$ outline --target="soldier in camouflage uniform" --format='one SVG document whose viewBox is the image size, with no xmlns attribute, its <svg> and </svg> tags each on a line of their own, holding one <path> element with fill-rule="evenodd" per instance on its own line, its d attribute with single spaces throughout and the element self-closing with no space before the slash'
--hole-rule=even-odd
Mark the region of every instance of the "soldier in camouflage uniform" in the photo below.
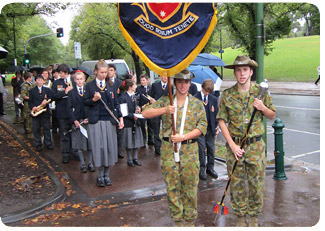
<svg viewBox="0 0 325 231">
<path fill-rule="evenodd" d="M 217 117 L 219 120 L 219 125 L 224 136 L 227 141 L 227 166 L 229 178 L 236 158 L 238 161 L 230 186 L 231 205 L 234 212 L 237 217 L 237 226 L 246 226 L 246 214 L 249 214 L 249 226 L 258 226 L 258 215 L 262 210 L 264 191 L 265 167 L 265 144 L 261 137 L 264 133 L 263 116 L 269 119 L 275 119 L 275 109 L 270 95 L 265 94 L 261 100 L 257 98 L 259 94 L 259 88 L 257 84 L 251 83 L 251 77 L 254 69 L 258 66 L 256 62 L 251 59 L 246 55 L 236 57 L 233 65 L 226 66 L 225 68 L 234 69 L 234 75 L 237 80 L 236 85 L 224 91 L 220 102 L 219 111 Z M 255 106 L 257 111 L 247 136 L 246 141 L 242 141 Z M 248 191 L 247 193 L 245 184 L 246 178 L 248 183 Z M 240 149 L 241 142 L 246 144 Z"/>
<path fill-rule="evenodd" d="M 33 138 L 32 135 L 32 119 L 30 113 L 30 109 L 28 104 L 29 96 L 29 90 L 35 86 L 32 82 L 32 73 L 28 72 L 27 71 L 24 75 L 24 83 L 22 84 L 21 91 L 21 98 L 22 98 L 24 102 L 23 111 L 24 119 L 24 123 L 25 133 L 28 134 L 28 138 Z"/>
<path fill-rule="evenodd" d="M 142 115 L 146 118 L 151 118 L 162 115 L 162 128 L 160 134 L 162 137 L 162 150 L 160 163 L 166 186 L 167 192 L 168 203 L 170 211 L 170 215 L 176 226 L 184 226 L 184 221 L 186 226 L 194 226 L 194 221 L 197 217 L 197 196 L 200 164 L 199 163 L 198 146 L 196 142 L 198 136 L 206 133 L 207 122 L 204 107 L 201 101 L 188 94 L 188 92 L 193 74 L 186 69 L 175 75 L 176 96 L 174 96 L 174 106 L 170 106 L 169 96 L 164 96 L 145 109 Z M 174 114 L 177 109 L 176 124 L 176 135 L 172 135 L 172 127 L 171 114 Z M 173 143 L 177 143 L 181 146 L 179 150 L 179 162 L 175 162 L 174 149 Z M 184 129 L 181 128 L 183 114 L 185 120 L 183 120 Z M 187 111 L 183 109 L 187 107 Z"/>
</svg>

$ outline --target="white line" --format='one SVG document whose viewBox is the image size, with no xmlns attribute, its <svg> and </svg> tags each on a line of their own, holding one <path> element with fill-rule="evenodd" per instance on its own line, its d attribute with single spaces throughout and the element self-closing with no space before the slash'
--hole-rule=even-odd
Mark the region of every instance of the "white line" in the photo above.
<svg viewBox="0 0 325 231">
<path fill-rule="evenodd" d="M 293 158 L 297 158 L 302 157 L 308 155 L 315 154 L 316 153 L 320 153 L 320 150 L 315 151 L 306 153 L 293 156 L 290 157 Z"/>
<path fill-rule="evenodd" d="M 307 134 L 311 135 L 315 135 L 320 136 L 320 134 L 318 133 L 314 133 L 306 131 L 292 129 L 286 128 L 284 128 L 284 130 L 296 132 Z M 271 126 L 266 126 L 269 128 L 271 128 Z"/>
<path fill-rule="evenodd" d="M 319 111 L 320 111 L 320 109 L 306 108 L 293 107 L 283 106 L 277 106 L 279 105 L 275 106 L 275 108 L 285 108 L 289 109 L 302 110 Z"/>
</svg>

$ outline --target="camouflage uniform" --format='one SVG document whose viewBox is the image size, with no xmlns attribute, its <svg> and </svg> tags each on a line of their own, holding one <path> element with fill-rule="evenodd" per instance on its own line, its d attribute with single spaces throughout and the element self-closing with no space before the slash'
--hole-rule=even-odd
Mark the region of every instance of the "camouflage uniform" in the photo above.
<svg viewBox="0 0 325 231">
<path fill-rule="evenodd" d="M 25 96 L 29 97 L 29 90 L 35 86 L 36 85 L 28 82 L 24 82 L 22 85 L 21 90 L 21 98 L 25 100 L 24 101 L 23 111 L 25 126 L 25 132 L 27 133 L 31 133 L 32 131 L 32 119 L 30 113 L 30 109 L 28 104 L 28 100 L 24 99 L 24 98 Z"/>
<path fill-rule="evenodd" d="M 265 167 L 265 144 L 262 138 L 261 140 L 244 146 L 245 153 L 238 161 L 230 186 L 231 205 L 234 212 L 237 216 L 244 216 L 248 214 L 251 216 L 257 216 L 262 210 L 264 191 Z M 258 97 L 259 93 L 259 88 L 258 84 L 251 84 L 250 90 L 246 95 L 239 92 L 237 85 L 234 86 L 224 91 L 221 99 L 217 118 L 223 120 L 228 123 L 228 127 L 231 137 L 241 138 L 245 138 L 245 132 L 254 109 L 253 105 L 254 99 Z M 261 111 L 257 111 L 250 129 L 248 136 L 248 138 L 257 137 L 263 135 L 264 133 L 263 115 Z M 228 144 L 227 145 L 227 164 L 228 176 L 230 177 L 233 165 L 236 159 Z M 266 93 L 262 99 L 265 106 L 271 110 L 275 111 L 271 96 Z M 245 177 L 247 177 L 248 185 L 248 193 L 246 192 L 245 181 Z M 236 145 L 240 145 L 237 141 Z"/>
<path fill-rule="evenodd" d="M 200 163 L 199 165 L 198 147 L 197 143 L 182 144 L 179 152 L 180 158 L 180 162 L 176 163 L 174 159 L 174 152 L 173 143 L 163 140 L 161 148 L 162 148 L 160 163 L 167 191 L 167 195 L 171 218 L 176 222 L 183 221 L 183 220 L 192 221 L 197 218 L 197 197 Z M 188 133 L 197 128 L 204 134 L 206 133 L 207 122 L 204 108 L 202 102 L 188 94 L 188 106 L 184 128 L 184 134 Z M 162 117 L 162 128 L 160 132 L 160 136 L 165 137 L 170 137 L 172 134 L 172 123 L 170 114 L 164 114 Z M 164 96 L 147 108 L 158 108 L 165 107 L 170 105 L 169 96 Z M 176 133 L 179 133 L 183 108 L 184 104 L 177 112 L 176 129 Z"/>
</svg>

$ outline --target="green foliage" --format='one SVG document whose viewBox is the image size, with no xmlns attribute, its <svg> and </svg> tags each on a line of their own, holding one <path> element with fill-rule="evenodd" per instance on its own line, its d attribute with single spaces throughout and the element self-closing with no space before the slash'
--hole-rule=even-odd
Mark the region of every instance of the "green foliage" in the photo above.
<svg viewBox="0 0 325 231">
<path fill-rule="evenodd" d="M 310 36 L 306 37 L 300 37 L 277 40 L 271 45 L 275 48 L 269 56 L 264 56 L 264 77 L 271 81 L 315 81 L 318 74 L 316 69 L 320 64 L 320 36 Z M 232 64 L 236 56 L 244 53 L 239 49 L 226 48 L 222 58 L 226 64 Z M 234 80 L 233 74 L 233 70 L 228 69 L 224 69 L 224 79 L 229 79 Z"/>
</svg>

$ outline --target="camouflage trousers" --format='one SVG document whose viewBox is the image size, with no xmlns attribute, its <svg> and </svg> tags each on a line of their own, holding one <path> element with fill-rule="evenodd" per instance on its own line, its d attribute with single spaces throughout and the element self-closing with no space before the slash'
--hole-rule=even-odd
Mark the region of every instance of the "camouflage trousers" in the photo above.
<svg viewBox="0 0 325 231">
<path fill-rule="evenodd" d="M 24 102 L 23 114 L 24 116 L 25 129 L 26 133 L 32 133 L 32 118 L 30 112 L 31 111 L 28 105 L 28 103 Z"/>
<path fill-rule="evenodd" d="M 259 214 L 262 210 L 264 194 L 265 166 L 266 157 L 265 156 L 265 144 L 262 139 L 257 142 L 244 147 L 245 152 L 243 156 L 239 160 L 235 169 L 233 177 L 230 184 L 230 202 L 235 215 L 241 216 L 245 216 L 247 214 L 251 216 L 255 216 Z M 235 161 L 236 160 L 231 150 L 227 143 L 227 167 L 229 178 Z M 246 179 L 248 184 L 248 192 L 246 189 Z"/>
<path fill-rule="evenodd" d="M 160 161 L 162 172 L 166 186 L 168 203 L 171 217 L 175 222 L 186 220 L 187 221 L 191 221 L 197 218 L 197 196 L 199 177 L 199 164 L 198 147 L 197 143 L 187 144 L 182 145 L 179 152 L 180 156 L 180 162 L 176 163 L 174 159 L 173 144 L 162 140 L 162 146 L 161 159 Z"/>
</svg>

